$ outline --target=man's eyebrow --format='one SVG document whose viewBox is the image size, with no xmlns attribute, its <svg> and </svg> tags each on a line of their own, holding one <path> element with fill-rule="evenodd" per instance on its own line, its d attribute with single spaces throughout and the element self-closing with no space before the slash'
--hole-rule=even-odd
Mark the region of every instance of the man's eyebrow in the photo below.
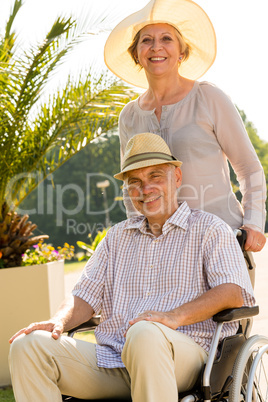
<svg viewBox="0 0 268 402">
<path fill-rule="evenodd" d="M 155 169 L 153 170 L 149 173 L 150 175 L 156 173 L 165 173 L 165 170 L 160 168 L 159 169 Z"/>
<path fill-rule="evenodd" d="M 162 169 L 155 169 L 151 171 L 148 174 L 148 176 L 158 173 L 164 173 L 166 172 Z M 132 176 L 128 176 L 128 180 L 132 179 L 139 180 L 140 180 L 140 177 L 134 175 Z"/>
<path fill-rule="evenodd" d="M 136 179 L 139 180 L 139 178 L 137 176 L 133 175 L 129 174 L 131 175 L 129 175 L 125 178 L 128 180 L 132 179 Z"/>
</svg>

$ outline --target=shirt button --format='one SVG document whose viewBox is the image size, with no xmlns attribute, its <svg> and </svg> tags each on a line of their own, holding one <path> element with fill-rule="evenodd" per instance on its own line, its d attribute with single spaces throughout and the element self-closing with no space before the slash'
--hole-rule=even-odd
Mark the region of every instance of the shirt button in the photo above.
<svg viewBox="0 0 268 402">
<path fill-rule="evenodd" d="M 151 294 L 151 292 L 147 292 L 146 295 L 146 296 L 150 296 Z"/>
</svg>

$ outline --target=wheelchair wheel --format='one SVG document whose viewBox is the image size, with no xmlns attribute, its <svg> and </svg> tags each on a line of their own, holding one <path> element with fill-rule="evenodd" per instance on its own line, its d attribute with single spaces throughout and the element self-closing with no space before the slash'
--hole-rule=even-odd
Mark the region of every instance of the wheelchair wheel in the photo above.
<svg viewBox="0 0 268 402">
<path fill-rule="evenodd" d="M 233 369 L 233 382 L 230 389 L 228 402 L 268 402 L 268 338 L 260 335 L 254 335 L 247 340 L 242 347 L 236 359 Z"/>
</svg>

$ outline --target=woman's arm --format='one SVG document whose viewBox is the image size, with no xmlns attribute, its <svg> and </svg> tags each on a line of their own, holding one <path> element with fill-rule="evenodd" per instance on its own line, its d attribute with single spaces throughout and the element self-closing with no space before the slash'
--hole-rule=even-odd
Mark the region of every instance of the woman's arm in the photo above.
<svg viewBox="0 0 268 402">
<path fill-rule="evenodd" d="M 266 194 L 266 182 L 263 169 L 245 128 L 244 124 L 237 110 L 229 97 L 218 88 L 211 85 L 205 85 L 204 92 L 206 97 L 207 109 L 210 115 L 214 125 L 214 132 L 223 151 L 230 162 L 237 176 L 243 198 L 241 202 L 244 212 L 243 224 L 247 227 L 247 225 L 254 225 L 262 232 L 264 228 L 266 216 L 265 206 Z M 258 230 L 254 232 L 254 226 L 247 228 L 253 229 L 252 233 L 254 237 L 258 236 Z"/>
</svg>

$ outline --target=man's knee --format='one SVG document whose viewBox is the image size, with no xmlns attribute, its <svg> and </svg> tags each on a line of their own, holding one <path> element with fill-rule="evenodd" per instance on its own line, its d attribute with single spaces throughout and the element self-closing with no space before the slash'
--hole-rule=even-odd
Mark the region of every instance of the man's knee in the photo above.
<svg viewBox="0 0 268 402">
<path fill-rule="evenodd" d="M 157 355 L 156 351 L 159 351 L 160 349 L 164 349 L 168 352 L 171 352 L 171 346 L 170 344 L 159 327 L 152 322 L 144 321 L 140 321 L 132 326 L 128 331 L 125 344 L 122 355 L 123 362 L 128 357 L 132 359 L 135 357 L 143 360 L 147 357 L 151 359 Z"/>
<path fill-rule="evenodd" d="M 52 341 L 51 334 L 45 331 L 35 331 L 27 335 L 23 334 L 21 335 L 12 342 L 10 349 L 10 359 L 11 361 L 15 360 L 19 363 L 21 361 L 27 356 L 31 355 L 36 352 L 37 354 L 41 353 L 42 349 L 46 348 L 47 344 Z"/>
</svg>

